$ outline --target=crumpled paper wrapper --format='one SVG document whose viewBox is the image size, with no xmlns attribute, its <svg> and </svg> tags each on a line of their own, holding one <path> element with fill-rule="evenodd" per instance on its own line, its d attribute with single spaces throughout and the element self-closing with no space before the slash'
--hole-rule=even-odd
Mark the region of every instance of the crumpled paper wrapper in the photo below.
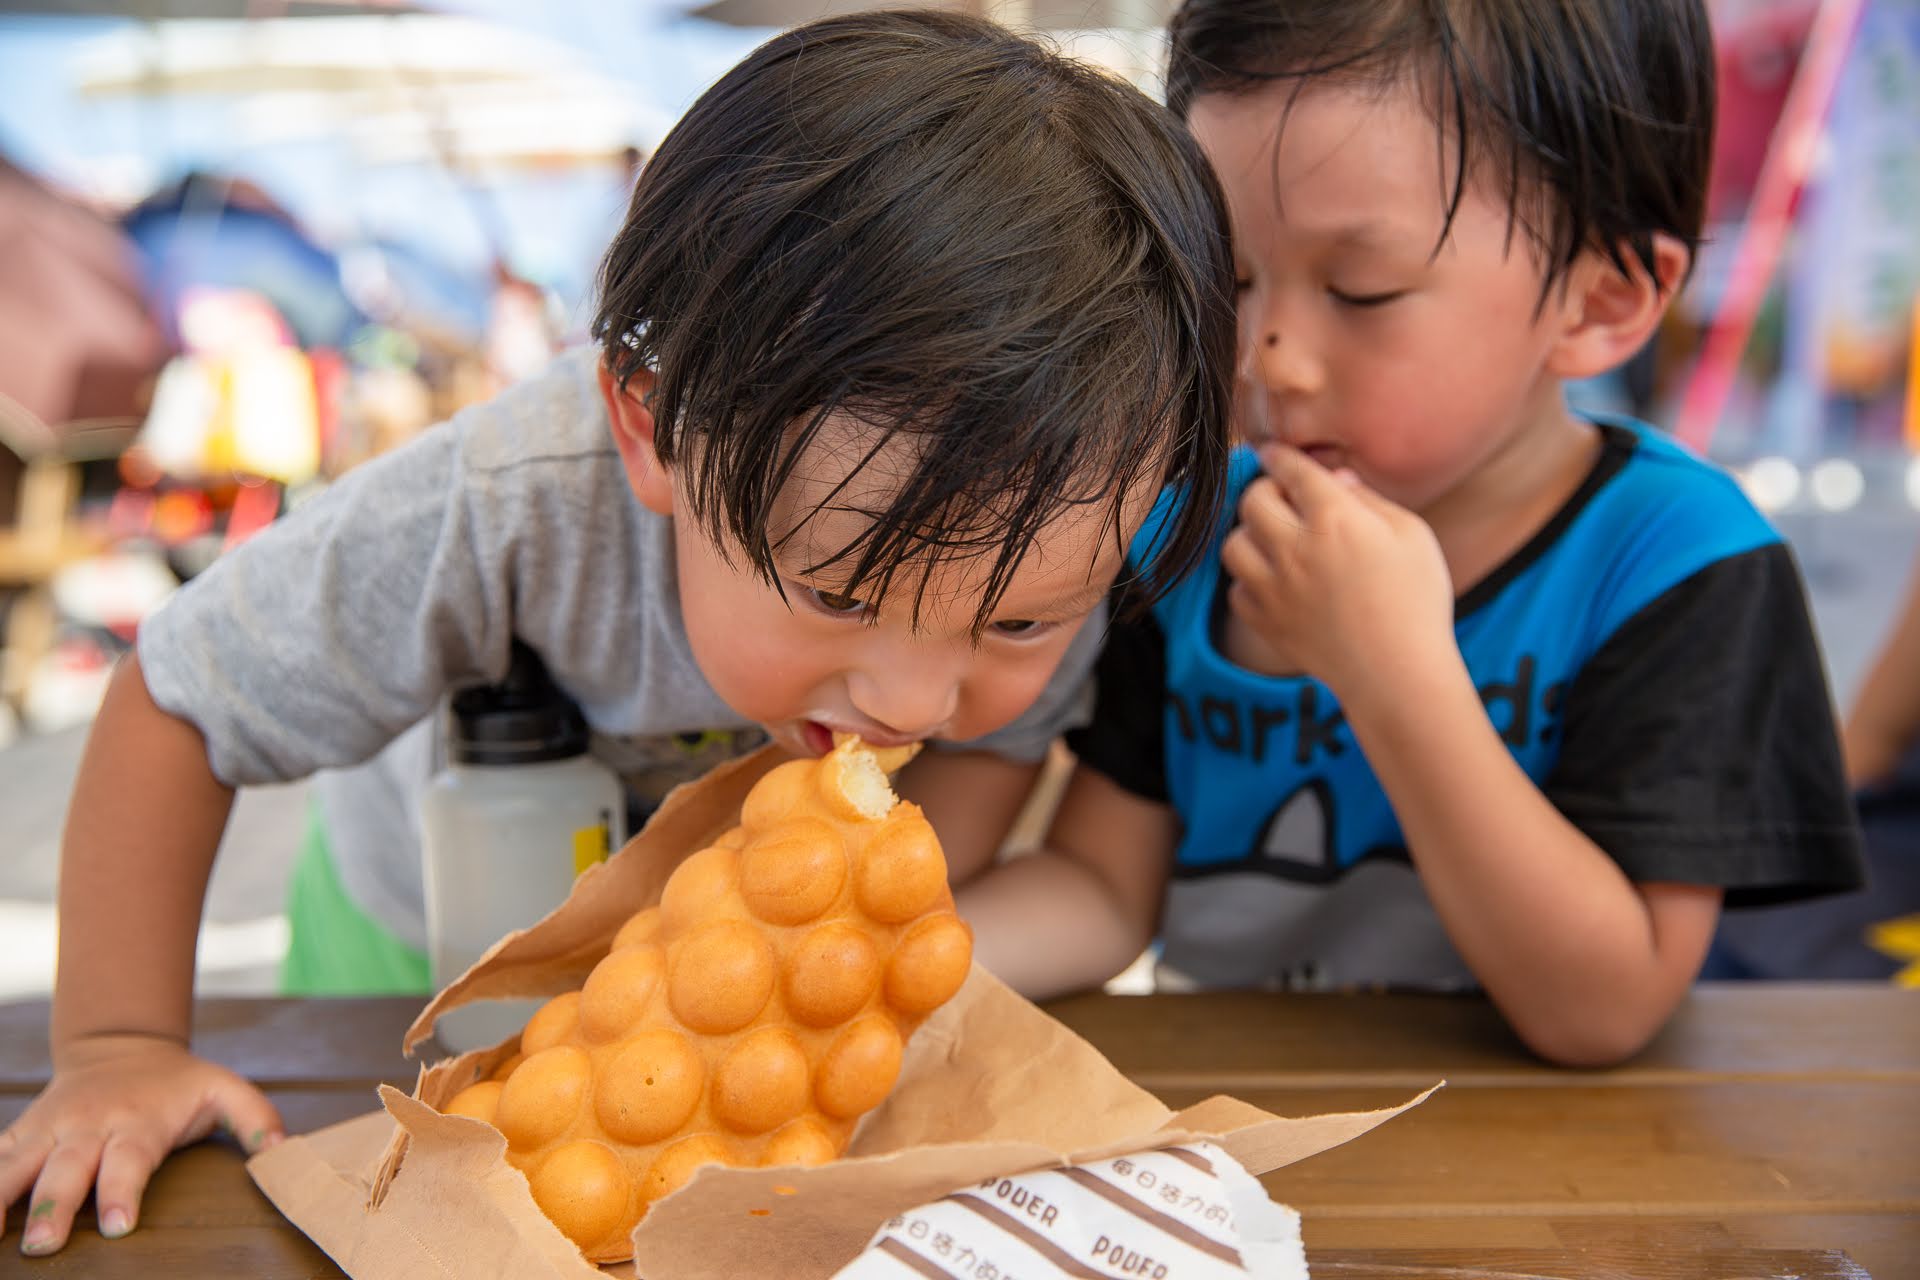
<svg viewBox="0 0 1920 1280">
<path fill-rule="evenodd" d="M 1205 1139 L 1257 1175 L 1343 1143 L 1425 1099 L 1431 1089 L 1395 1108 L 1362 1113 L 1284 1119 L 1230 1097 L 1216 1096 L 1176 1114 L 1127 1079 L 1092 1046 L 977 967 L 964 987 L 914 1034 L 893 1094 L 861 1124 L 844 1159 L 818 1168 L 740 1169 L 709 1166 L 651 1210 L 634 1231 L 634 1260 L 605 1270 L 650 1280 L 827 1280 L 856 1257 L 889 1219 L 974 1183 Z M 510 1055 L 510 1044 L 467 1053 L 424 1069 L 412 1097 L 382 1086 L 382 1111 L 281 1143 L 249 1160 L 249 1172 L 274 1204 L 355 1280 L 485 1279 L 596 1280 L 600 1274 L 535 1206 L 524 1176 L 505 1162 L 505 1139 L 489 1125 L 436 1109 Z M 581 986 L 622 922 L 657 899 L 671 870 L 733 825 L 752 783 L 788 757 L 770 748 L 728 764 L 671 794 L 645 829 L 615 857 L 579 877 L 567 901 L 534 927 L 505 938 L 432 1000 L 404 1038 L 409 1053 L 428 1037 L 438 1015 L 476 998 L 555 995 Z"/>
</svg>

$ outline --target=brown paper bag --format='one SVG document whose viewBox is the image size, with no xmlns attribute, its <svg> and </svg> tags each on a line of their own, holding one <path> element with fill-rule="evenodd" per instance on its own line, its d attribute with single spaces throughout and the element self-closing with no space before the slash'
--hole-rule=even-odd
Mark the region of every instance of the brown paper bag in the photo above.
<svg viewBox="0 0 1920 1280">
<path fill-rule="evenodd" d="M 1041 1167 L 1105 1157 L 1196 1137 L 1211 1138 L 1257 1175 L 1345 1142 L 1424 1099 L 1432 1089 L 1390 1110 L 1297 1119 L 1280 1118 L 1232 1098 L 1216 1097 L 1176 1114 L 1122 1075 L 1091 1045 L 976 967 L 965 987 L 914 1034 L 893 1094 L 861 1124 L 844 1159 L 815 1169 L 704 1169 L 679 1191 L 656 1204 L 635 1231 L 635 1262 L 608 1270 L 653 1280 L 824 1279 L 853 1258 L 887 1218 L 973 1182 Z M 501 1046 L 462 1055 L 424 1070 L 412 1098 L 383 1086 L 385 1110 L 287 1141 L 250 1159 L 248 1169 L 269 1198 L 356 1280 L 522 1277 L 532 1280 L 592 1280 L 600 1274 L 536 1208 L 524 1176 L 505 1162 L 505 1139 L 489 1125 L 436 1110 L 510 1053 Z M 567 902 L 531 929 L 508 936 L 432 1001 L 406 1035 L 408 1052 L 427 1037 L 438 1014 L 475 998 L 556 994 L 579 987 L 630 914 L 655 902 L 671 870 L 734 824 L 748 789 L 785 756 L 769 749 L 727 765 L 670 795 L 643 832 L 607 863 L 581 876 Z"/>
</svg>

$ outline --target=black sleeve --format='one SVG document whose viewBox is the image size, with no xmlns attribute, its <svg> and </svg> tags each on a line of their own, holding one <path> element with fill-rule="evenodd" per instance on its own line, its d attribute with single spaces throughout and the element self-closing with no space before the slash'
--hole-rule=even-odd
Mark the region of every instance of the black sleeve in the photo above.
<svg viewBox="0 0 1920 1280">
<path fill-rule="evenodd" d="M 1164 769 L 1165 689 L 1165 646 L 1162 632 L 1151 612 L 1133 607 L 1123 590 L 1113 597 L 1112 621 L 1095 668 L 1095 706 L 1090 724 L 1067 733 L 1067 742 L 1081 763 L 1100 772 L 1123 789 L 1149 800 L 1167 804 L 1169 798 Z"/>
<path fill-rule="evenodd" d="M 1557 808 L 1637 880 L 1723 885 L 1729 905 L 1756 905 L 1857 888 L 1865 881 L 1860 835 L 1840 756 L 1834 712 L 1798 572 L 1786 546 L 1774 544 L 1719 561 L 1668 590 L 1620 627 L 1566 688 L 1562 703 L 1563 750 L 1543 789 Z"/>
</svg>

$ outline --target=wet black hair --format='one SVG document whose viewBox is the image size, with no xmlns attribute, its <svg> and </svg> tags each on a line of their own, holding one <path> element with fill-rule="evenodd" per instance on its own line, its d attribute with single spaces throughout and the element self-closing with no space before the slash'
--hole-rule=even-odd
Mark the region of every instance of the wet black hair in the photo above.
<svg viewBox="0 0 1920 1280">
<path fill-rule="evenodd" d="M 1252 92 L 1279 81 L 1300 89 L 1317 80 L 1336 79 L 1383 85 L 1411 77 L 1427 92 L 1442 153 L 1453 152 L 1444 243 L 1470 177 L 1488 175 L 1503 187 L 1512 226 L 1522 228 L 1545 267 L 1542 299 L 1589 248 L 1602 252 L 1625 274 L 1635 262 L 1657 283 L 1653 237 L 1664 232 L 1687 247 L 1690 264 L 1701 237 L 1714 130 L 1715 63 L 1703 0 L 1185 0 L 1172 21 L 1167 100 L 1183 117 L 1201 94 Z"/>
<path fill-rule="evenodd" d="M 772 526 L 776 498 L 830 415 L 871 428 L 858 439 L 867 460 L 894 439 L 912 462 L 859 537 L 803 571 L 832 574 L 833 590 L 876 604 L 906 573 L 917 620 L 932 565 L 975 556 L 990 567 L 975 629 L 988 624 L 1013 571 L 1047 523 L 1070 509 L 1100 509 L 1118 537 L 1123 500 L 1181 485 L 1191 500 L 1155 547 L 1154 590 L 1202 556 L 1224 495 L 1235 335 L 1231 258 L 1221 194 L 1201 152 L 1172 113 L 1128 85 L 984 20 L 937 12 L 874 12 L 824 20 L 776 35 L 702 95 L 647 162 L 601 272 L 596 332 L 607 368 L 621 384 L 649 370 L 658 456 L 680 470 L 693 517 L 723 548 L 731 541 L 776 586 L 775 550 L 793 531 Z"/>
</svg>

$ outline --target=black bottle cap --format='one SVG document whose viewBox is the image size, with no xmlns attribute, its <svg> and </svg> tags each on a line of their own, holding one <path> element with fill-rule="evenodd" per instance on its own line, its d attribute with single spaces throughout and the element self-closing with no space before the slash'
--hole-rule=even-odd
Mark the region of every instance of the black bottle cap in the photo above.
<svg viewBox="0 0 1920 1280">
<path fill-rule="evenodd" d="M 555 685 L 535 651 L 517 639 L 513 641 L 508 670 L 500 683 L 467 688 L 452 698 L 448 750 L 451 760 L 463 764 L 507 765 L 559 760 L 587 754 L 589 743 L 589 729 L 578 706 Z"/>
</svg>

